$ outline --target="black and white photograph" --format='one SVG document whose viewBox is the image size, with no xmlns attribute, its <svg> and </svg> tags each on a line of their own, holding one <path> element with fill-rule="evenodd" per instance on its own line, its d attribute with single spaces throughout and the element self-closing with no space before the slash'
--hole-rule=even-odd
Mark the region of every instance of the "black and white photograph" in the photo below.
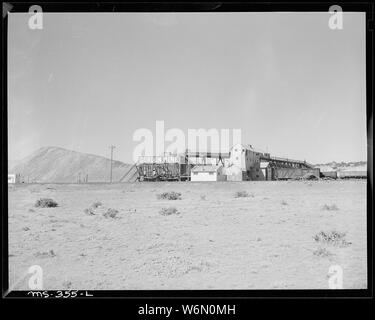
<svg viewBox="0 0 375 320">
<path fill-rule="evenodd" d="M 11 3 L 5 4 L 7 29 L 6 91 L 7 163 L 7 220 L 8 292 L 60 292 L 93 294 L 100 290 L 136 291 L 203 290 L 209 293 L 217 290 L 282 291 L 287 290 L 369 290 L 369 252 L 368 195 L 372 190 L 372 114 L 369 120 L 367 65 L 372 58 L 366 55 L 367 12 L 345 10 L 345 6 L 331 4 L 317 11 L 224 11 L 155 10 L 135 12 L 75 12 L 46 10 L 42 3 L 30 5 L 21 13 Z"/>
</svg>

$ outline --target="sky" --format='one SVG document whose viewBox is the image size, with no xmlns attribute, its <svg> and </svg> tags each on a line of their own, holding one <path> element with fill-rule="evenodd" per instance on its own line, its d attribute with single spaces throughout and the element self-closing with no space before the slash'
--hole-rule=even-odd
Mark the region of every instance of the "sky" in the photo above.
<svg viewBox="0 0 375 320">
<path fill-rule="evenodd" d="M 30 29 L 28 25 L 30 14 L 10 13 L 8 31 L 8 156 L 11 161 L 19 160 L 41 147 L 54 146 L 110 157 L 109 145 L 115 145 L 114 159 L 130 163 L 134 148 L 140 143 L 133 140 L 133 133 L 140 128 L 146 128 L 155 133 L 155 121 L 164 121 L 165 129 L 178 128 L 187 133 L 187 129 L 242 129 L 242 142 L 267 151 L 272 155 L 320 163 L 334 161 L 359 161 L 367 159 L 366 112 L 365 13 L 343 13 L 343 30 L 331 30 L 328 26 L 329 13 L 137 13 L 43 14 L 43 29 Z"/>
</svg>

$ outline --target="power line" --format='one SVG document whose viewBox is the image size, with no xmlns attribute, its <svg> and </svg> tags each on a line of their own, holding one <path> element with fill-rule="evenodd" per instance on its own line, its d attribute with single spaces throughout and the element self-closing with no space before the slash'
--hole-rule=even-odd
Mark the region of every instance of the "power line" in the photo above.
<svg viewBox="0 0 375 320">
<path fill-rule="evenodd" d="M 110 183 L 112 183 L 112 172 L 113 156 L 113 149 L 116 147 L 112 145 L 109 147 L 111 149 L 111 153 L 110 166 Z"/>
</svg>

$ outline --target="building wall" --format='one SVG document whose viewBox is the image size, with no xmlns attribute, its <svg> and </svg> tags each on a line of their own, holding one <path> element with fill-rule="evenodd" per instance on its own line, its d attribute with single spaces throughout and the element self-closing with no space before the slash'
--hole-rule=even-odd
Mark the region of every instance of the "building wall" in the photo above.
<svg viewBox="0 0 375 320">
<path fill-rule="evenodd" d="M 261 166 L 255 165 L 247 172 L 248 177 L 249 175 L 249 180 L 256 181 L 260 181 L 265 180 L 265 176 L 264 173 L 260 167 Z"/>
<path fill-rule="evenodd" d="M 189 162 L 190 164 L 199 165 L 216 165 L 218 160 L 215 158 L 205 158 L 197 157 L 199 158 L 193 157 L 189 157 Z"/>
<path fill-rule="evenodd" d="M 225 176 L 228 178 L 225 180 L 230 181 L 246 181 L 247 177 L 246 178 L 246 173 L 241 171 L 240 173 L 233 173 L 229 175 Z"/>
<path fill-rule="evenodd" d="M 218 181 L 217 178 L 217 172 L 193 172 L 192 170 L 191 175 L 191 181 Z"/>
<path fill-rule="evenodd" d="M 241 168 L 242 174 L 236 173 L 232 181 L 255 180 L 265 180 L 265 176 L 260 167 L 260 153 L 252 150 L 245 146 L 238 144 L 232 147 L 230 155 L 230 160 L 228 164 Z"/>
<path fill-rule="evenodd" d="M 243 145 L 238 144 L 233 146 L 230 153 L 230 157 L 229 164 L 232 165 L 239 167 L 243 171 L 247 171 L 247 167 L 245 155 L 246 150 L 245 149 Z"/>
<path fill-rule="evenodd" d="M 301 178 L 305 176 L 312 175 L 316 176 L 318 179 L 320 176 L 320 170 L 317 168 L 312 169 L 296 168 L 274 168 L 274 178 L 277 179 L 297 179 Z"/>
<path fill-rule="evenodd" d="M 227 181 L 243 181 L 245 177 L 244 175 L 244 171 L 242 171 L 241 167 L 237 165 L 231 164 L 233 165 L 228 165 L 228 166 L 224 168 L 224 174 L 226 175 L 227 179 Z M 246 175 L 246 172 L 245 173 Z"/>
<path fill-rule="evenodd" d="M 337 178 L 337 172 L 335 171 L 327 171 L 329 172 L 325 171 L 327 172 L 322 172 L 322 173 L 325 177 L 329 177 L 335 179 Z"/>
<path fill-rule="evenodd" d="M 227 176 L 223 174 L 219 174 L 218 176 L 217 174 L 217 181 L 227 181 Z"/>
</svg>

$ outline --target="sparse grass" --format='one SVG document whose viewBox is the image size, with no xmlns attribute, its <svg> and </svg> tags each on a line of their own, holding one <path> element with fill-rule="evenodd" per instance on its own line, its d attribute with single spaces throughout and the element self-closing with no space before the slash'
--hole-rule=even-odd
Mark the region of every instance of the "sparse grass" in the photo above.
<svg viewBox="0 0 375 320">
<path fill-rule="evenodd" d="M 84 213 L 88 214 L 89 215 L 95 215 L 95 210 L 98 209 L 98 208 L 103 206 L 103 203 L 99 201 L 94 202 L 89 208 L 84 209 Z"/>
<path fill-rule="evenodd" d="M 70 281 L 64 281 L 62 285 L 64 289 L 71 289 L 72 287 L 72 282 Z"/>
<path fill-rule="evenodd" d="M 334 204 L 330 205 L 325 204 L 322 206 L 322 210 L 332 211 L 336 211 L 340 209 Z"/>
<path fill-rule="evenodd" d="M 158 212 L 162 215 L 167 215 L 180 214 L 178 210 L 174 207 L 170 207 L 166 208 L 163 208 Z"/>
<path fill-rule="evenodd" d="M 328 257 L 334 255 L 325 248 L 321 248 L 321 247 L 319 248 L 312 253 L 315 255 L 321 257 Z"/>
<path fill-rule="evenodd" d="M 181 200 L 181 193 L 176 192 L 172 191 L 173 192 L 165 192 L 157 195 L 157 197 L 160 201 L 162 199 L 165 200 Z"/>
<path fill-rule="evenodd" d="M 85 210 L 84 208 L 84 213 L 90 215 L 95 215 L 95 214 L 92 208 L 86 208 Z"/>
<path fill-rule="evenodd" d="M 252 194 L 250 194 L 246 191 L 238 191 L 236 192 L 234 197 L 236 198 L 249 197 L 254 197 L 254 195 Z"/>
<path fill-rule="evenodd" d="M 56 203 L 53 199 L 47 198 L 42 198 L 38 200 L 37 200 L 35 204 L 35 207 L 43 207 L 41 208 L 50 207 L 56 207 L 58 206 L 57 201 Z"/>
<path fill-rule="evenodd" d="M 200 195 L 200 199 L 204 201 L 206 200 L 206 195 Z"/>
<path fill-rule="evenodd" d="M 47 252 L 39 252 L 39 251 L 34 254 L 35 257 L 40 258 L 55 257 L 56 255 L 54 251 L 52 250 L 51 250 Z"/>
<path fill-rule="evenodd" d="M 351 245 L 351 243 L 346 241 L 345 237 L 346 235 L 345 233 L 341 233 L 336 231 L 332 231 L 327 233 L 323 231 L 322 231 L 313 237 L 316 242 L 324 243 L 329 244 L 336 246 L 345 247 Z"/>
<path fill-rule="evenodd" d="M 118 215 L 119 211 L 115 209 L 109 208 L 103 215 L 104 217 L 109 218 L 117 218 L 117 213 Z"/>
<path fill-rule="evenodd" d="M 95 202 L 91 205 L 92 206 L 90 207 L 95 209 L 103 205 L 102 202 L 98 201 L 96 202 Z"/>
</svg>

